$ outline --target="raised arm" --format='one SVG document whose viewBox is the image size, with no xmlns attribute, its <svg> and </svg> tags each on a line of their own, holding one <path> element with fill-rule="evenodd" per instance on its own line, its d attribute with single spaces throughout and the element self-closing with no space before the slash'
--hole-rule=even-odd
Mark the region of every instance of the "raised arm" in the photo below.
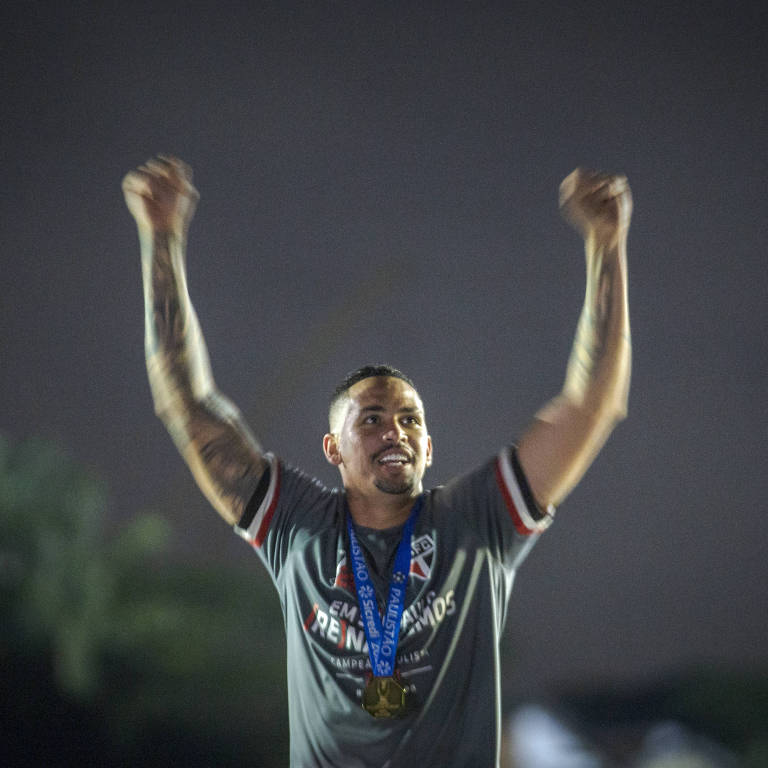
<svg viewBox="0 0 768 768">
<path fill-rule="evenodd" d="M 632 211 L 632 198 L 626 178 L 577 169 L 564 180 L 560 188 L 561 211 L 584 238 L 586 255 L 586 295 L 561 394 L 542 408 L 519 442 L 519 458 L 537 501 L 544 506 L 560 503 L 580 480 L 618 421 L 626 417 L 631 365 L 631 348 L 627 288 L 627 237 Z"/>
<path fill-rule="evenodd" d="M 223 518 L 231 524 L 238 522 L 267 465 L 261 448 L 247 427 L 236 407 L 218 391 L 212 375 L 205 342 L 187 290 L 186 271 L 186 235 L 199 196 L 191 181 L 191 169 L 175 158 L 159 156 L 127 175 L 122 183 L 127 206 L 137 222 L 141 251 L 145 307 L 145 350 L 148 375 L 156 412 L 167 428 L 201 489 Z"/>
</svg>

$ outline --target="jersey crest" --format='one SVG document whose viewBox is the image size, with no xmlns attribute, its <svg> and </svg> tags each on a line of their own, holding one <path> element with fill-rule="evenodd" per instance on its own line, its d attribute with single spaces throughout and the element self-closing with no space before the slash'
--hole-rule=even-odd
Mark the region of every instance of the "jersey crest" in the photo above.
<svg viewBox="0 0 768 768">
<path fill-rule="evenodd" d="M 411 544 L 411 561 L 410 574 L 416 578 L 426 582 L 430 577 L 435 548 L 433 539 L 430 533 L 426 533 L 413 540 Z"/>
<path fill-rule="evenodd" d="M 353 572 L 348 563 L 347 560 L 346 554 L 343 554 L 341 560 L 338 562 L 334 582 L 334 586 L 354 593 L 355 588 Z"/>
<path fill-rule="evenodd" d="M 411 563 L 409 575 L 421 581 L 428 581 L 430 577 L 435 547 L 431 534 L 426 533 L 413 540 L 411 546 Z M 346 553 L 340 553 L 340 559 L 337 565 L 333 586 L 349 591 L 353 593 L 355 589 L 353 572 L 348 562 Z"/>
</svg>

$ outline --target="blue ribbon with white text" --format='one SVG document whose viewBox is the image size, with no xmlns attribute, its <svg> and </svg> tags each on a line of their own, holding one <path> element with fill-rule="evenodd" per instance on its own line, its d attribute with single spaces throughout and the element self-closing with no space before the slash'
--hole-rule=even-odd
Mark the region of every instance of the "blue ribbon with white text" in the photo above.
<svg viewBox="0 0 768 768">
<path fill-rule="evenodd" d="M 356 535 L 349 512 L 347 510 L 347 525 L 350 542 L 350 553 L 354 575 L 354 580 L 371 662 L 374 676 L 388 677 L 393 675 L 401 620 L 403 614 L 408 575 L 410 569 L 412 532 L 424 498 L 420 495 L 414 504 L 408 519 L 405 524 L 396 554 L 389 586 L 389 593 L 383 618 L 380 616 L 374 587 L 371 581 L 367 565 Z"/>
</svg>

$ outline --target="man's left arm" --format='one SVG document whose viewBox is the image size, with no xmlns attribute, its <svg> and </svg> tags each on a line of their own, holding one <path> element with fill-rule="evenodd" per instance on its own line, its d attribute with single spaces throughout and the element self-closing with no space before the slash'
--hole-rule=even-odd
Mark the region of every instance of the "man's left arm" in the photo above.
<svg viewBox="0 0 768 768">
<path fill-rule="evenodd" d="M 559 504 L 577 484 L 617 423 L 626 416 L 631 366 L 631 349 L 627 287 L 627 236 L 632 210 L 632 198 L 626 178 L 577 169 L 564 180 L 560 188 L 560 203 L 563 214 L 584 237 L 587 272 L 585 300 L 561 393 L 541 409 L 518 442 L 518 457 L 536 501 L 543 507 Z"/>
</svg>

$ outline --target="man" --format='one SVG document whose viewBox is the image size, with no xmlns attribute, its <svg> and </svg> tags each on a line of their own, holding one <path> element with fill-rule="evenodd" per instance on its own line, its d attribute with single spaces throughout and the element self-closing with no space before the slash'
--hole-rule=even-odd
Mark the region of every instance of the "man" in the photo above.
<svg viewBox="0 0 768 768">
<path fill-rule="evenodd" d="M 626 179 L 577 169 L 561 184 L 561 209 L 586 240 L 587 295 L 561 394 L 542 408 L 518 442 L 475 471 L 425 493 L 421 481 L 433 453 L 422 401 L 408 376 L 388 366 L 367 366 L 348 377 L 334 392 L 323 448 L 326 459 L 339 468 L 344 489 L 330 491 L 262 450 L 235 408 L 215 387 L 200 327 L 186 288 L 185 255 L 187 232 L 198 198 L 188 167 L 176 159 L 159 156 L 126 176 L 123 186 L 128 207 L 137 221 L 141 246 L 146 310 L 146 362 L 155 406 L 204 493 L 226 521 L 254 546 L 278 588 L 286 624 L 292 766 L 492 766 L 499 760 L 500 682 L 498 647 L 515 570 L 626 411 L 630 372 L 626 247 L 632 204 Z"/>
</svg>

